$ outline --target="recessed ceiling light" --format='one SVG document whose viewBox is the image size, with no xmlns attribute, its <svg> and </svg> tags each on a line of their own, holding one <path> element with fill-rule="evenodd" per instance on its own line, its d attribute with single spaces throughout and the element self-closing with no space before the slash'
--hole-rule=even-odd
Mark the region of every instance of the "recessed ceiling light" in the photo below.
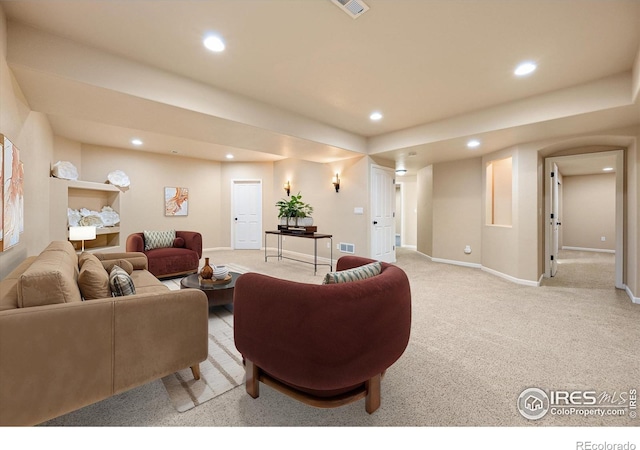
<svg viewBox="0 0 640 450">
<path fill-rule="evenodd" d="M 139 146 L 143 144 L 143 141 L 137 138 L 135 138 L 131 140 L 131 143 L 134 145 Z"/>
<path fill-rule="evenodd" d="M 374 121 L 377 121 L 382 119 L 383 115 L 379 112 L 374 112 L 370 114 L 370 119 Z"/>
<path fill-rule="evenodd" d="M 204 46 L 211 51 L 216 52 L 221 52 L 225 50 L 225 44 L 223 40 L 219 36 L 213 35 L 208 35 L 203 41 Z"/>
<path fill-rule="evenodd" d="M 467 142 L 467 147 L 470 148 L 476 148 L 480 146 L 480 141 L 476 139 L 472 139 Z"/>
<path fill-rule="evenodd" d="M 515 76 L 524 76 L 530 74 L 536 70 L 537 66 L 534 62 L 528 61 L 522 63 L 518 65 L 514 71 Z"/>
<path fill-rule="evenodd" d="M 602 171 L 613 171 L 613 167 L 606 167 L 602 169 L 604 170 Z"/>
<path fill-rule="evenodd" d="M 228 159 L 233 159 L 234 157 L 235 156 L 231 154 L 227 154 L 226 157 Z"/>
</svg>

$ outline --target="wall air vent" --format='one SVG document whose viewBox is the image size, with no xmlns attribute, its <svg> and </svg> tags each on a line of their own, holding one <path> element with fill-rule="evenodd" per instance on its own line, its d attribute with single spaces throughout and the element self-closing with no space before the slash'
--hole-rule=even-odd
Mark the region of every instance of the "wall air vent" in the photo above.
<svg viewBox="0 0 640 450">
<path fill-rule="evenodd" d="M 365 12 L 369 10 L 369 7 L 361 0 L 331 0 L 332 2 L 351 17 L 355 19 L 361 16 Z"/>
<path fill-rule="evenodd" d="M 348 253 L 352 254 L 355 253 L 355 245 L 350 243 L 340 243 L 339 246 L 339 251 L 343 253 Z"/>
</svg>

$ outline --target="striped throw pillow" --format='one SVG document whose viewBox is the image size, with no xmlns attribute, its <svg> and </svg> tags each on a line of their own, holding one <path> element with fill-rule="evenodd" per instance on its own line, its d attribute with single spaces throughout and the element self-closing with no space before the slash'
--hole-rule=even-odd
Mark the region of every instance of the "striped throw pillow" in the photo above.
<svg viewBox="0 0 640 450">
<path fill-rule="evenodd" d="M 348 282 L 360 280 L 375 276 L 381 273 L 382 266 L 380 262 L 376 261 L 368 264 L 347 270 L 327 273 L 323 280 L 323 284 L 331 284 Z"/>
<path fill-rule="evenodd" d="M 167 248 L 172 247 L 176 236 L 175 234 L 175 230 L 161 231 L 148 231 L 144 230 L 144 249 L 145 251 L 158 248 Z"/>
<path fill-rule="evenodd" d="M 134 284 L 132 279 L 128 273 L 123 269 L 115 264 L 110 272 L 109 279 L 109 283 L 111 291 L 113 296 L 123 296 L 132 295 L 136 293 Z"/>
</svg>

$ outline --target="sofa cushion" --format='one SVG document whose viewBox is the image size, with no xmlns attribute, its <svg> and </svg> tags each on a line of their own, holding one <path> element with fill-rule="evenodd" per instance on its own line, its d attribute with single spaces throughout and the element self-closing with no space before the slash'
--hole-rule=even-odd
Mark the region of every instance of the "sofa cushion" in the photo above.
<svg viewBox="0 0 640 450">
<path fill-rule="evenodd" d="M 172 247 L 176 236 L 175 234 L 175 230 L 161 231 L 148 231 L 144 230 L 144 239 L 145 251 L 146 251 L 158 248 L 163 248 Z"/>
<path fill-rule="evenodd" d="M 185 239 L 181 237 L 177 237 L 174 239 L 173 246 L 173 247 L 178 248 L 184 248 L 186 244 Z"/>
<path fill-rule="evenodd" d="M 109 283 L 111 291 L 114 296 L 123 296 L 132 295 L 136 293 L 135 287 L 132 279 L 130 275 L 123 269 L 116 265 L 112 269 L 109 276 Z"/>
<path fill-rule="evenodd" d="M 54 251 L 61 252 L 65 255 L 64 262 L 73 266 L 75 270 L 74 276 L 76 280 L 79 273 L 78 256 L 75 249 L 72 244 L 68 241 L 52 241 L 42 252 L 42 253 Z"/>
<path fill-rule="evenodd" d="M 130 275 L 133 273 L 134 268 L 133 264 L 129 261 L 125 259 L 116 259 L 114 260 L 104 260 L 100 261 L 102 265 L 106 272 L 110 274 L 114 266 L 116 265 L 123 269 Z"/>
<path fill-rule="evenodd" d="M 111 297 L 111 291 L 109 281 L 109 275 L 98 258 L 89 253 L 83 260 L 78 279 L 78 285 L 82 295 L 85 300 L 90 300 Z"/>
<path fill-rule="evenodd" d="M 375 276 L 380 274 L 382 267 L 380 262 L 376 261 L 365 265 L 342 271 L 332 272 L 326 274 L 322 284 L 331 284 L 348 282 L 361 280 Z"/>
<path fill-rule="evenodd" d="M 18 301 L 18 307 L 27 307 L 61 303 L 78 302 L 82 300 L 80 291 L 77 282 L 78 265 L 77 258 L 71 258 L 68 252 L 54 249 L 45 249 L 22 274 L 19 278 L 17 287 Z"/>
</svg>

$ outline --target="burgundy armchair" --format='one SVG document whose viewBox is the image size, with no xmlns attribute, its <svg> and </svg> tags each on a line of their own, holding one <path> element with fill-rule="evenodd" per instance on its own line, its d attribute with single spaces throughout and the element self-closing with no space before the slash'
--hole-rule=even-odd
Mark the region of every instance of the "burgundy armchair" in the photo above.
<svg viewBox="0 0 640 450">
<path fill-rule="evenodd" d="M 403 353 L 408 343 L 411 323 L 411 297 L 409 281 L 403 270 L 393 265 L 382 263 L 382 272 L 374 277 L 346 283 L 319 285 L 293 282 L 255 273 L 245 273 L 237 279 L 234 292 L 234 332 L 235 344 L 245 361 L 247 392 L 254 398 L 259 397 L 259 381 L 304 403 L 318 407 L 336 407 L 364 398 L 366 411 L 372 414 L 381 404 L 380 386 L 382 375 Z M 374 260 L 353 256 L 342 256 L 337 263 L 337 270 L 341 271 L 369 263 Z"/>
<path fill-rule="evenodd" d="M 126 252 L 143 252 L 147 256 L 148 262 L 148 270 L 158 278 L 164 278 L 194 273 L 198 271 L 200 258 L 202 257 L 202 237 L 199 232 L 185 231 L 176 231 L 176 237 L 172 247 L 164 248 L 158 248 L 145 251 L 144 238 L 144 233 L 134 233 L 128 236 L 126 243 Z"/>
</svg>

